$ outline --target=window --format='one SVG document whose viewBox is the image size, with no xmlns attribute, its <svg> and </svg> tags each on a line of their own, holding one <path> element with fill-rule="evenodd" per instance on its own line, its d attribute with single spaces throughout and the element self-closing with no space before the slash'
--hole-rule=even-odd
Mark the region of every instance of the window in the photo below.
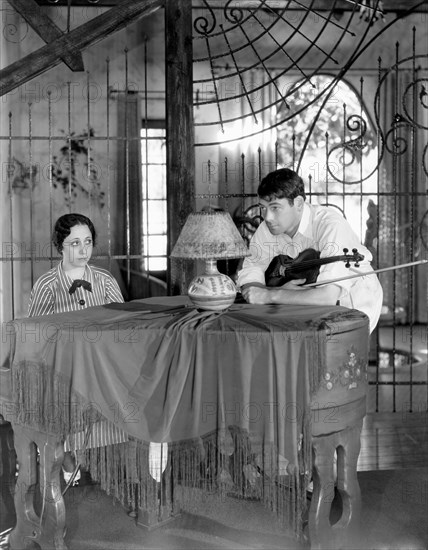
<svg viewBox="0 0 428 550">
<path fill-rule="evenodd" d="M 142 179 L 143 213 L 143 252 L 144 256 L 143 263 L 144 270 L 152 272 L 161 272 L 167 269 L 167 195 L 166 184 L 166 131 L 164 121 L 144 120 L 141 132 Z"/>
<path fill-rule="evenodd" d="M 307 83 L 295 82 L 295 93 L 288 100 L 296 114 L 288 123 L 280 125 L 278 131 L 278 158 L 281 165 L 290 167 L 294 148 L 298 156 L 302 151 L 310 129 L 311 133 L 300 166 L 300 173 L 312 195 L 312 201 L 337 207 L 343 212 L 359 236 L 363 241 L 371 201 L 376 201 L 377 185 L 376 167 L 378 162 L 376 134 L 367 112 L 358 93 L 345 80 L 340 80 L 331 88 L 332 76 L 320 74 L 311 79 L 316 88 Z M 282 105 L 277 114 L 279 121 L 290 115 Z M 324 103 L 325 96 L 319 97 L 319 92 L 325 89 L 331 92 Z"/>
</svg>

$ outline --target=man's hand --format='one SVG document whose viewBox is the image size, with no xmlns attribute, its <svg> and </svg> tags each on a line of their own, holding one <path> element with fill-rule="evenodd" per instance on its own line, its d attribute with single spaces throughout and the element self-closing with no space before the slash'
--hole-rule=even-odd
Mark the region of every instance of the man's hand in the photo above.
<svg viewBox="0 0 428 550">
<path fill-rule="evenodd" d="M 253 304 L 270 304 L 269 297 L 270 291 L 264 286 L 259 285 L 257 286 L 246 286 L 240 290 L 243 297 L 248 303 Z"/>
<path fill-rule="evenodd" d="M 305 290 L 305 287 L 299 286 L 301 285 L 307 280 L 305 279 L 294 279 L 289 281 L 280 287 L 278 288 L 289 290 Z"/>
<path fill-rule="evenodd" d="M 246 301 L 251 304 L 269 304 L 273 303 L 272 294 L 278 290 L 288 290 L 297 291 L 308 290 L 303 286 L 298 286 L 305 282 L 305 279 L 297 279 L 289 281 L 280 287 L 267 287 L 258 283 L 253 284 L 249 283 L 245 285 L 241 288 L 241 294 Z M 282 303 L 287 303 L 286 297 L 284 292 L 283 299 L 286 300 Z"/>
</svg>

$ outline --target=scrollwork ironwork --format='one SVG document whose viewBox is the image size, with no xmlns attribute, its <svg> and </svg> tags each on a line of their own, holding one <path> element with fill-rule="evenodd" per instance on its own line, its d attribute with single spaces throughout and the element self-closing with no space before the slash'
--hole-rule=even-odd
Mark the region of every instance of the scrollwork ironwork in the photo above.
<svg viewBox="0 0 428 550">
<path fill-rule="evenodd" d="M 211 23 L 209 22 L 208 17 L 202 16 L 197 17 L 194 21 L 193 26 L 195 31 L 199 34 L 206 36 L 212 33 L 217 26 L 217 22 L 216 17 L 214 11 L 206 0 L 202 0 L 204 4 L 208 10 L 211 18 Z"/>
<path fill-rule="evenodd" d="M 263 218 L 260 214 L 260 208 L 258 204 L 254 204 L 247 207 L 241 214 L 240 210 L 235 212 L 233 216 L 233 220 L 240 232 L 247 245 L 249 245 L 252 236 L 255 232 L 260 224 L 263 220 Z"/>
<path fill-rule="evenodd" d="M 244 13 L 243 9 L 237 6 L 235 0 L 228 0 L 224 8 L 224 14 L 226 19 L 232 23 L 237 24 L 241 23 L 244 19 Z M 235 2 L 235 6 L 231 7 L 228 6 L 234 2 Z"/>
<path fill-rule="evenodd" d="M 426 90 L 424 85 L 421 86 L 421 91 L 419 95 L 419 97 L 421 104 L 424 108 L 428 108 L 428 94 Z M 426 104 L 425 102 L 426 100 Z"/>
<path fill-rule="evenodd" d="M 301 13 L 294 18 L 289 17 L 287 7 L 275 8 L 266 0 L 259 0 L 245 7 L 231 0 L 224 2 L 221 18 L 215 10 L 214 4 L 208 0 L 202 0 L 202 13 L 194 19 L 194 63 L 209 66 L 209 72 L 199 71 L 200 78 L 194 81 L 195 88 L 201 90 L 208 88 L 216 92 L 208 95 L 199 93 L 196 106 L 199 110 L 199 121 L 195 123 L 196 128 L 218 125 L 222 131 L 233 128 L 237 121 L 252 119 L 243 131 L 243 138 L 257 136 L 286 122 L 298 114 L 288 99 L 295 90 L 282 91 L 282 80 L 290 70 L 299 71 L 304 81 L 312 84 L 312 80 L 328 60 L 338 65 L 336 45 L 348 34 L 356 36 L 349 26 L 358 10 L 349 13 L 349 19 L 346 24 L 338 23 L 333 14 L 333 10 L 326 16 L 316 11 L 313 4 L 301 7 Z M 280 121 L 272 119 L 259 124 L 260 118 L 274 109 L 278 112 L 283 104 L 291 112 Z M 306 72 L 301 69 L 307 56 L 315 50 L 322 59 L 317 68 Z M 334 27 L 338 40 L 328 49 L 323 49 L 319 39 Z M 305 29 L 311 22 L 310 14 L 314 16 L 320 24 L 315 39 Z M 203 142 L 204 132 L 198 132 L 197 146 L 210 145 L 216 142 Z M 368 26 L 355 44 L 355 50 L 361 48 L 368 30 Z M 255 104 L 253 97 L 264 93 L 266 101 Z M 284 60 L 281 68 L 271 72 L 272 60 L 278 65 Z M 242 109 L 235 115 L 235 104 L 242 100 Z M 213 120 L 212 104 L 216 104 L 218 116 Z M 295 56 L 289 55 L 298 43 L 299 54 Z M 221 143 L 237 140 L 222 135 Z M 256 71 L 265 76 L 261 80 L 254 77 Z M 267 89 L 272 89 L 272 93 L 266 94 Z M 325 94 L 323 89 L 319 95 Z"/>
<path fill-rule="evenodd" d="M 419 59 L 426 59 L 427 55 L 420 55 L 414 54 L 413 58 L 407 58 L 397 61 L 396 65 L 391 67 L 387 70 L 382 71 L 382 75 L 379 80 L 374 99 L 375 120 L 379 135 L 379 165 L 383 159 L 385 152 L 390 154 L 401 155 L 409 150 L 408 139 L 401 134 L 404 130 L 407 132 L 416 127 L 423 129 L 427 128 L 418 119 L 414 121 L 413 116 L 407 106 L 407 99 L 411 90 L 412 92 L 412 97 L 417 97 L 421 106 L 427 109 L 427 93 L 425 87 L 422 83 L 427 82 L 427 79 L 415 79 L 407 85 L 402 95 L 401 100 L 402 112 L 396 111 L 389 128 L 385 128 L 381 121 L 380 106 L 382 105 L 381 98 L 382 92 L 386 94 L 388 81 L 392 75 L 395 75 L 398 70 L 403 67 L 412 59 L 414 64 Z M 417 85 L 421 85 L 421 89 L 418 94 L 413 91 Z M 425 173 L 427 173 L 427 165 L 423 158 L 422 163 Z"/>
<path fill-rule="evenodd" d="M 356 162 L 360 163 L 363 155 L 369 148 L 370 137 L 368 135 L 368 126 L 366 120 L 360 115 L 352 114 L 346 120 L 346 128 L 352 132 L 359 132 L 357 137 L 345 141 L 332 147 L 328 152 L 328 156 L 327 168 L 329 175 L 336 181 L 348 185 L 354 185 L 366 180 L 373 175 L 377 168 L 377 166 L 362 177 L 361 173 L 358 179 L 352 181 L 349 177 L 343 178 L 338 177 L 333 171 L 331 167 L 335 165 L 331 160 L 336 154 L 336 158 L 342 167 L 350 167 Z"/>
<path fill-rule="evenodd" d="M 418 109 L 414 109 L 415 115 L 411 113 L 411 109 L 408 109 L 406 101 L 407 97 L 411 94 L 411 97 L 419 101 L 420 106 L 425 109 L 428 109 L 428 94 L 424 85 L 422 84 L 428 82 L 428 79 L 417 79 L 409 84 L 406 88 L 403 94 L 402 99 L 403 112 L 405 113 L 407 121 L 412 124 L 419 128 L 424 129 L 428 129 L 428 126 L 421 123 L 422 118 Z M 418 87 L 421 86 L 419 93 L 418 92 Z"/>
<path fill-rule="evenodd" d="M 17 43 L 22 42 L 27 35 L 29 27 L 27 23 L 21 16 L 17 15 L 15 11 L 11 9 L 4 9 L 0 10 L 0 11 L 5 12 L 5 16 L 4 21 L 2 32 L 4 39 L 8 42 L 13 43 Z"/>
<path fill-rule="evenodd" d="M 403 155 L 408 149 L 408 139 L 398 134 L 399 130 L 404 128 L 408 129 L 411 125 L 407 122 L 403 122 L 397 123 L 394 121 L 391 127 L 385 135 L 384 140 L 385 149 L 391 154 L 398 155 Z"/>
<path fill-rule="evenodd" d="M 362 116 L 353 114 L 354 115 L 349 116 L 346 122 L 346 126 L 351 132 L 355 132 L 360 131 L 360 135 L 359 135 L 358 139 L 362 141 L 362 138 L 366 135 L 367 131 L 367 123 Z M 355 139 L 351 141 L 356 141 Z"/>
<path fill-rule="evenodd" d="M 422 243 L 426 251 L 428 251 L 428 211 L 426 211 L 423 217 L 419 226 L 419 233 L 421 240 Z"/>
<path fill-rule="evenodd" d="M 424 148 L 422 156 L 422 164 L 423 170 L 426 176 L 428 176 L 428 143 L 427 143 Z"/>
</svg>

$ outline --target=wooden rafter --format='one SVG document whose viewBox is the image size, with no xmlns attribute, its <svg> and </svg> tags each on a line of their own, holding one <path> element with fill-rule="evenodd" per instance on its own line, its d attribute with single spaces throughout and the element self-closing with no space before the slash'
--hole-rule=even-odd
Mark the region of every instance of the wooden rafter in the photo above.
<svg viewBox="0 0 428 550">
<path fill-rule="evenodd" d="M 164 0 L 123 0 L 123 2 L 67 33 L 62 35 L 43 47 L 1 70 L 0 75 L 0 96 L 4 95 L 60 63 L 62 58 L 72 52 L 79 52 L 101 40 L 110 34 L 141 18 L 149 15 L 164 5 Z"/>
<path fill-rule="evenodd" d="M 35 0 L 8 0 L 10 5 L 20 14 L 40 37 L 48 44 L 54 40 L 64 35 L 60 28 L 56 26 L 54 22 L 42 11 Z M 83 71 L 84 67 L 82 55 L 79 51 L 65 53 L 62 59 L 72 71 Z"/>
<path fill-rule="evenodd" d="M 303 5 L 309 6 L 316 11 L 330 11 L 333 4 L 333 0 L 299 0 L 299 3 L 288 0 L 272 0 L 270 3 L 273 8 L 280 9 L 285 6 L 289 10 L 301 10 Z M 406 11 L 420 4 L 413 12 L 428 12 L 428 3 L 421 4 L 419 0 L 383 0 L 383 13 Z M 73 0 L 73 7 L 83 6 L 106 7 L 118 5 L 123 0 L 99 0 L 96 4 L 92 4 L 87 0 Z M 362 4 L 362 0 L 337 0 L 334 5 L 336 10 L 345 11 L 352 11 L 354 8 L 353 3 Z M 231 4 L 232 7 L 239 7 L 243 8 L 249 5 L 255 5 L 260 0 L 240 0 Z M 210 6 L 222 8 L 225 4 L 227 0 L 209 0 Z M 206 9 L 206 6 L 202 0 L 192 0 L 192 6 Z M 52 0 L 37 0 L 38 5 L 47 5 L 52 6 Z M 54 5 L 57 6 L 67 6 L 68 0 L 57 0 Z"/>
</svg>

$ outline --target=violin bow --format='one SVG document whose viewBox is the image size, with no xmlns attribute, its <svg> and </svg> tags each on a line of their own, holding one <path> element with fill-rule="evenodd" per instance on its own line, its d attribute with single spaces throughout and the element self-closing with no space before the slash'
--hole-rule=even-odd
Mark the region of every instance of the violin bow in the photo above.
<svg viewBox="0 0 428 550">
<path fill-rule="evenodd" d="M 375 270 L 368 272 L 364 272 L 351 275 L 319 282 L 315 282 L 306 285 L 302 288 L 306 288 L 330 284 L 344 280 L 360 277 L 366 276 L 378 273 L 389 271 L 412 266 L 428 263 L 428 260 L 420 260 L 412 262 Z"/>
</svg>

